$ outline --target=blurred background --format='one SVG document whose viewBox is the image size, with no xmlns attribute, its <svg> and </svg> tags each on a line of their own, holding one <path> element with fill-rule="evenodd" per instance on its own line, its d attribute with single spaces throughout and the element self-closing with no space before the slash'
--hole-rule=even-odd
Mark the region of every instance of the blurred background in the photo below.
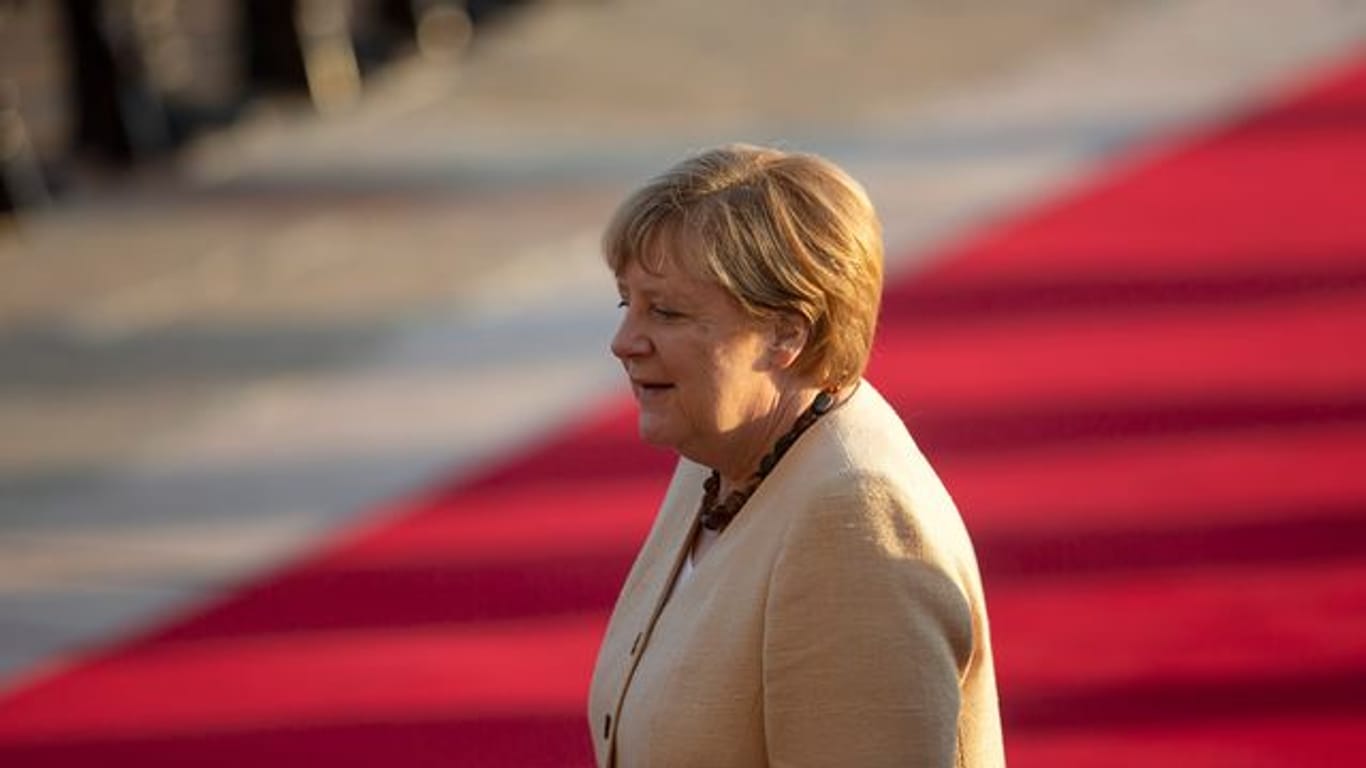
<svg viewBox="0 0 1366 768">
<path fill-rule="evenodd" d="M 913 287 L 1046 202 L 1084 196 L 1098 175 L 1138 165 L 1254 112 L 1362 52 L 1366 3 L 1353 0 L 1033 0 L 1029 3 L 923 0 L 692 2 L 654 0 L 0 0 L 0 752 L 20 764 L 77 764 L 94 753 L 145 766 L 204 756 L 206 733 L 243 732 L 227 765 L 329 754 L 266 701 L 244 719 L 168 715 L 175 680 L 121 667 L 272 591 L 270 585 L 325 568 L 329 557 L 417 516 L 483 516 L 479 493 L 542 470 L 550 445 L 569 453 L 620 415 L 619 370 L 606 352 L 616 297 L 597 256 L 597 236 L 616 202 L 637 183 L 700 147 L 737 140 L 822 152 L 866 183 L 884 221 L 894 277 Z M 654 502 L 644 492 L 624 535 L 571 612 L 585 622 L 568 641 L 561 699 L 535 701 L 536 718 L 504 722 L 518 702 L 495 704 L 503 731 L 461 709 L 474 731 L 435 726 L 382 743 L 413 759 L 479 754 L 470 764 L 584 764 L 588 734 L 577 735 L 580 671 Z M 460 588 L 488 593 L 460 617 L 390 617 L 390 630 L 499 620 L 507 573 L 482 570 L 544 521 L 511 517 L 498 535 L 455 527 L 434 536 L 463 552 Z M 321 581 L 310 605 L 391 599 Z M 421 580 L 422 596 L 460 603 L 451 581 Z M 222 686 L 259 668 L 206 661 Z M 1020 761 L 1107 754 L 1093 751 L 1021 751 Z M 610 486 L 557 491 L 620 504 Z M 337 696 L 330 686 L 293 680 L 303 698 Z M 366 723 L 406 720 L 358 701 Z M 1344 290 L 1360 290 L 1359 271 L 1322 278 Z M 1048 731 L 1049 708 L 1011 716 Z M 1293 764 L 1238 755 L 1197 764 Z M 1005 560 L 1035 558 L 1002 533 Z M 1359 265 L 1366 255 L 1345 239 L 1334 252 Z M 553 581 L 563 574 L 546 558 L 529 572 Z M 1338 539 L 1360 541 L 1366 532 L 1338 520 Z M 1361 132 L 1359 104 L 1336 124 Z M 544 738 L 545 751 L 515 752 L 512 745 Z M 163 704 L 112 713 L 130 699 Z M 1004 380 L 982 402 L 1009 400 Z M 1346 493 L 1350 522 L 1364 498 Z M 997 569 L 1006 594 L 1014 564 Z M 1011 695 L 1007 644 L 1002 695 Z M 934 410 L 907 393 L 904 408 Z M 269 599 L 289 631 L 292 614 Z"/>
</svg>

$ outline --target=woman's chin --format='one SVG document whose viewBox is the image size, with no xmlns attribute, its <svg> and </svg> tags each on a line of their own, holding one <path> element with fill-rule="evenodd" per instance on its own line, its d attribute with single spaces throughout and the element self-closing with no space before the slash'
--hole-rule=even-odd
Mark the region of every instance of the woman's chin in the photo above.
<svg viewBox="0 0 1366 768">
<path fill-rule="evenodd" d="M 638 435 L 643 442 L 652 445 L 665 448 L 673 448 L 676 441 L 665 423 L 647 413 L 641 413 L 638 419 Z"/>
</svg>

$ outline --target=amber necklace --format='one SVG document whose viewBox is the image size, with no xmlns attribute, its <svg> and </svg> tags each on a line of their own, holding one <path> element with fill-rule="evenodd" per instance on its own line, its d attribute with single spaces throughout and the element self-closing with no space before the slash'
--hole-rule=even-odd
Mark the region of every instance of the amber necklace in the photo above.
<svg viewBox="0 0 1366 768">
<path fill-rule="evenodd" d="M 808 409 L 799 416 L 792 428 L 777 440 L 772 450 L 762 458 L 758 469 L 745 487 L 732 491 L 721 503 L 717 501 L 721 479 L 718 471 L 713 470 L 704 484 L 704 494 L 699 511 L 699 517 L 702 527 L 720 533 L 731 522 L 764 479 L 773 469 L 795 441 L 816 421 L 831 409 L 835 402 L 832 394 L 822 391 L 816 397 Z"/>
</svg>

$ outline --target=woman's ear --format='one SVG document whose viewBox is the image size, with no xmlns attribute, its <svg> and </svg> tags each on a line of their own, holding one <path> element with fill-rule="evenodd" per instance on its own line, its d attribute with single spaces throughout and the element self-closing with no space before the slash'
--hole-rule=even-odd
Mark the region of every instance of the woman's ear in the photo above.
<svg viewBox="0 0 1366 768">
<path fill-rule="evenodd" d="M 770 361 L 776 369 L 786 369 L 792 366 L 805 348 L 809 338 L 810 328 L 805 318 L 794 313 L 783 313 L 777 317 L 773 324 L 770 349 Z"/>
</svg>

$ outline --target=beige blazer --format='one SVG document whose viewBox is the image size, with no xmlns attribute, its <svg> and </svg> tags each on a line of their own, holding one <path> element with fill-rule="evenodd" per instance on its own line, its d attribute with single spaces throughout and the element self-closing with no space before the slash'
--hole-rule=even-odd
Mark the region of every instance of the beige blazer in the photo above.
<svg viewBox="0 0 1366 768">
<path fill-rule="evenodd" d="M 695 532 L 695 520 L 707 468 L 681 460 L 653 527 L 623 587 L 597 659 L 589 701 L 589 717 L 598 765 L 625 768 L 803 766 L 1001 766 L 1004 762 L 993 662 L 980 578 L 969 536 L 947 492 L 888 403 L 865 380 L 850 399 L 822 418 L 799 439 L 678 589 L 668 594 Z"/>
</svg>

